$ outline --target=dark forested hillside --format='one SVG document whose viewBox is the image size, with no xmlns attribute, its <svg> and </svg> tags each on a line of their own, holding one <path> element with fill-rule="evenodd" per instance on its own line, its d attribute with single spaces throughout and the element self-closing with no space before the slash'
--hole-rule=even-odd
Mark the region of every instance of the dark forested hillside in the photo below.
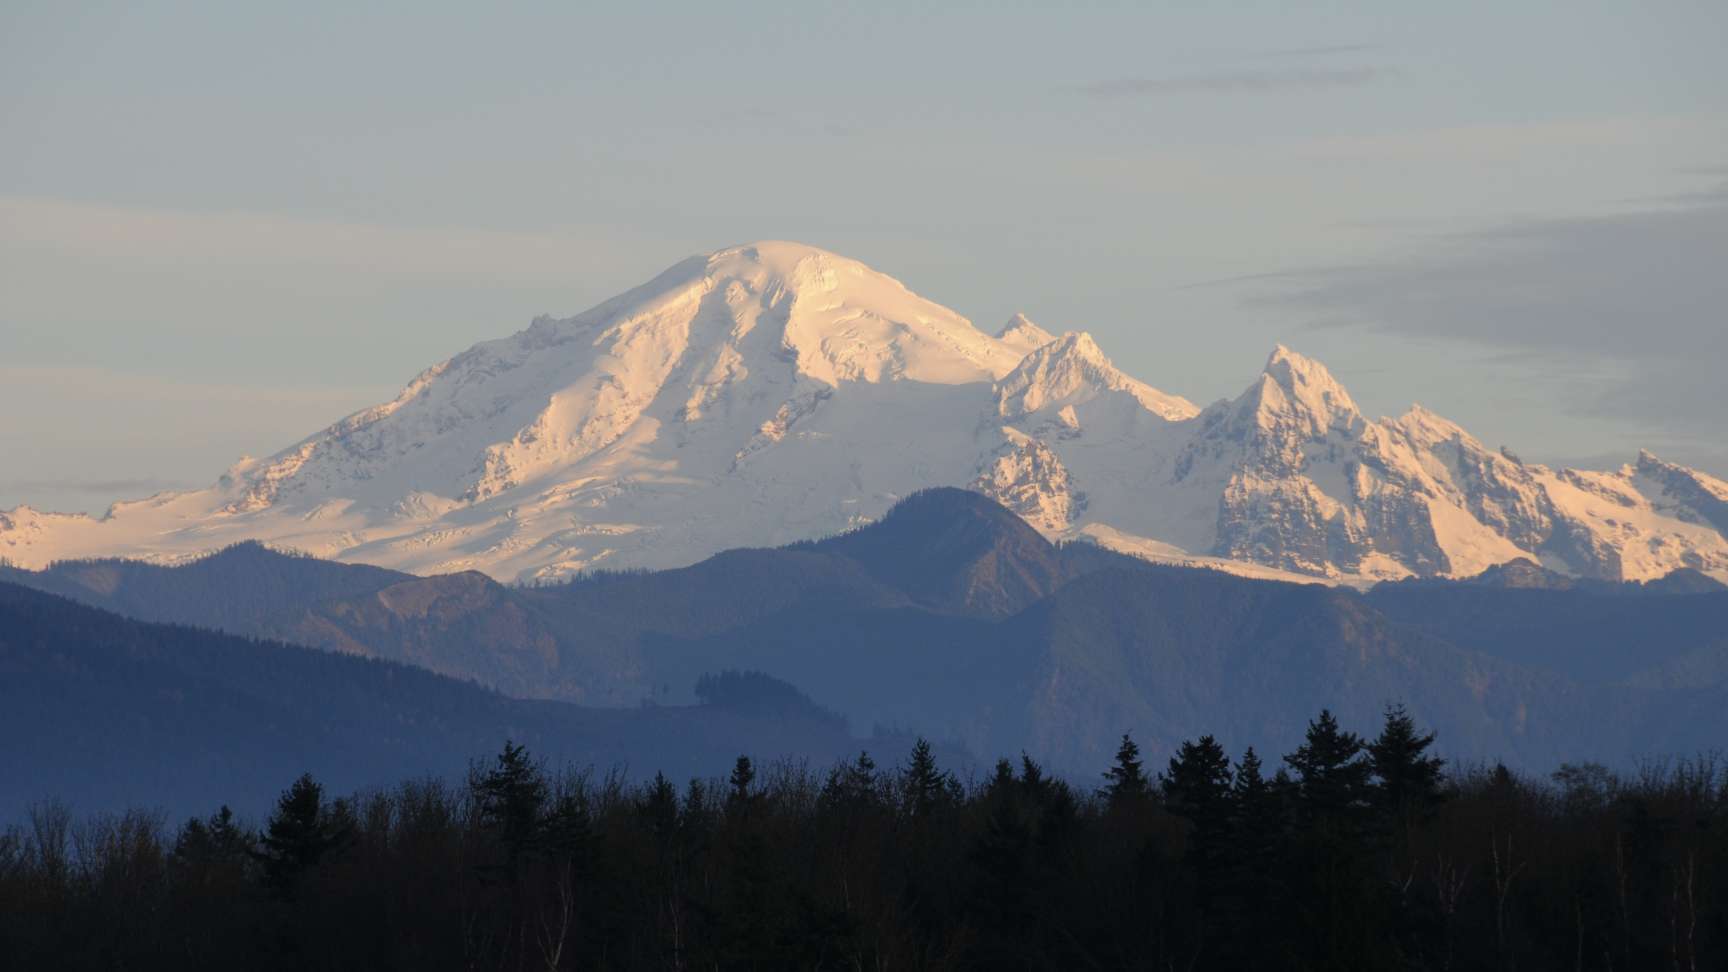
<svg viewBox="0 0 1728 972">
<path fill-rule="evenodd" d="M 455 781 L 421 779 L 349 793 L 310 775 L 280 779 L 275 806 L 251 819 L 218 807 L 168 820 L 146 811 L 78 816 L 53 803 L 36 804 L 22 825 L 0 828 L 0 967 L 24 969 L 716 969 L 1234 969 L 1440 972 L 1459 969 L 1716 970 L 1728 964 L 1728 777 L 1710 760 L 1681 762 L 1622 777 L 1593 764 L 1566 765 L 1545 776 L 1451 766 L 1433 756 L 1442 742 L 1396 708 L 1355 727 L 1323 710 L 1270 750 L 1233 752 L 1208 734 L 1180 741 L 1171 759 L 1149 760 L 1129 735 L 1079 783 L 1058 779 L 1025 754 L 969 781 L 957 778 L 941 753 L 921 742 L 895 760 L 862 755 L 813 767 L 736 757 L 728 774 L 682 781 L 662 774 L 638 784 L 551 768 L 522 746 L 508 744 Z M 761 679 L 731 675 L 704 682 L 717 697 L 788 701 Z M 260 794 L 231 789 L 225 801 L 258 805 Z"/>
<path fill-rule="evenodd" d="M 813 704 L 786 685 L 771 693 L 772 705 L 757 705 L 765 690 L 717 695 L 701 706 L 600 709 L 508 698 L 482 687 L 402 665 L 180 627 L 136 622 L 17 586 L 0 583 L 0 817 L 14 819 L 28 801 L 57 796 L 89 810 L 138 805 L 180 810 L 266 791 L 285 776 L 309 770 L 343 788 L 415 774 L 459 775 L 469 757 L 514 737 L 557 761 L 645 774 L 659 768 L 682 777 L 716 772 L 743 750 L 828 760 L 853 750 L 844 719 Z M 893 753 L 897 744 L 886 739 L 877 745 Z"/>
<path fill-rule="evenodd" d="M 1614 683 L 1644 675 L 1646 679 L 1674 665 L 1719 659 L 1728 664 L 1728 591 L 1706 589 L 1699 593 L 1620 592 L 1641 585 L 1615 585 L 1562 589 L 1484 586 L 1465 583 L 1427 584 L 1381 584 L 1366 594 L 1367 603 L 1392 620 L 1450 642 L 1501 658 L 1550 669 L 1582 681 Z M 1718 680 L 1728 681 L 1728 667 L 1724 667 Z"/>
<path fill-rule="evenodd" d="M 0 567 L 0 581 L 19 583 L 141 620 L 193 625 L 240 633 L 252 633 L 260 621 L 293 609 L 337 599 L 359 597 L 412 578 L 407 574 L 371 566 L 339 564 L 307 556 L 276 551 L 256 543 L 242 543 L 180 566 L 172 567 L 127 560 L 68 561 L 37 573 Z"/>
</svg>

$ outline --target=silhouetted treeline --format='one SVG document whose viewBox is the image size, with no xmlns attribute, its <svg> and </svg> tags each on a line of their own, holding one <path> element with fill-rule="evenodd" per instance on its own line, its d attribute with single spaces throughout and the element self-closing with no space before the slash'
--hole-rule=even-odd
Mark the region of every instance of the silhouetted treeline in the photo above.
<svg viewBox="0 0 1728 972">
<path fill-rule="evenodd" d="M 428 779 L 335 799 L 309 776 L 293 782 L 256 829 L 222 811 L 172 827 L 143 811 L 76 821 L 59 805 L 39 804 L 26 824 L 0 834 L 0 967 L 23 969 L 962 969 L 1720 969 L 1728 966 L 1728 777 L 1707 757 L 1619 777 L 1597 766 L 1565 766 L 1548 781 L 1524 779 L 1502 768 L 1451 770 L 1431 755 L 1433 739 L 1394 708 L 1373 740 L 1356 737 L 1323 712 L 1282 759 L 1227 755 L 1209 736 L 1185 743 L 1165 767 L 1147 768 L 1129 736 L 1095 790 L 1048 776 L 1031 758 L 1000 762 L 989 777 L 962 784 L 920 743 L 902 766 L 879 767 L 865 754 L 821 773 L 790 762 L 759 768 L 741 756 L 729 779 L 627 785 L 619 778 L 549 771 L 511 743 L 458 786 Z"/>
</svg>

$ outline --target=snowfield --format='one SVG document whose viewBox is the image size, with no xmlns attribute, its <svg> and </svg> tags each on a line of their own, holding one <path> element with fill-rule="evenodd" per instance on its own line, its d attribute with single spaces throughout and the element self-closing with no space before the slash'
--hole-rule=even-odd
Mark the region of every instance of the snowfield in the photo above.
<svg viewBox="0 0 1728 972">
<path fill-rule="evenodd" d="M 0 556 L 30 568 L 61 559 L 116 555 L 174 562 L 250 538 L 324 557 L 425 573 L 477 570 L 507 581 L 558 577 L 588 568 L 677 567 L 727 548 L 772 545 L 834 533 L 879 517 L 896 499 L 925 486 L 965 485 L 997 498 L 1050 537 L 1089 540 L 1149 558 L 1256 574 L 1355 583 L 1409 575 L 1464 576 L 1521 556 L 1579 576 L 1642 581 L 1688 566 L 1728 581 L 1728 483 L 1644 453 L 1617 471 L 1589 472 L 1525 464 L 1418 406 L 1395 418 L 1367 419 L 1322 365 L 1280 346 L 1245 393 L 1203 409 L 1120 372 L 1087 333 L 1050 334 L 1019 314 L 995 336 L 860 263 L 805 245 L 768 241 L 682 261 L 646 284 L 570 319 L 539 318 L 517 335 L 480 344 L 422 373 L 393 401 L 359 412 L 265 460 L 242 459 L 210 488 L 116 504 L 101 518 L 17 509 L 0 513 Z"/>
</svg>

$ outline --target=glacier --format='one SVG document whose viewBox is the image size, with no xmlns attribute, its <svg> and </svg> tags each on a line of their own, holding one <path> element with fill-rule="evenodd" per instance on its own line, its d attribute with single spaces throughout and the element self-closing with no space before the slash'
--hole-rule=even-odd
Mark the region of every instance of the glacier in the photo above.
<svg viewBox="0 0 1728 972">
<path fill-rule="evenodd" d="M 0 513 L 0 557 L 29 568 L 64 559 L 116 556 L 175 563 L 242 540 L 424 574 L 477 570 L 504 581 L 535 582 L 598 568 L 660 568 L 687 565 L 726 548 L 774 545 L 841 532 L 879 517 L 898 499 L 925 486 L 964 485 L 996 498 L 1052 539 L 1093 542 L 1145 558 L 1297 580 L 1360 584 L 1408 576 L 1465 576 L 1521 558 L 1579 577 L 1644 581 L 1686 566 L 1728 581 L 1728 483 L 1645 452 L 1615 471 L 1586 471 L 1527 464 L 1417 405 L 1398 417 L 1369 419 L 1321 363 L 1279 346 L 1247 391 L 1203 408 L 1121 372 L 1086 332 L 1051 333 L 1018 314 L 994 335 L 861 263 L 803 244 L 764 241 L 682 261 L 647 283 L 571 318 L 541 317 L 513 336 L 481 343 L 419 374 L 394 400 L 356 413 L 264 460 L 242 459 L 209 488 L 115 504 L 100 518 L 19 508 Z"/>
</svg>

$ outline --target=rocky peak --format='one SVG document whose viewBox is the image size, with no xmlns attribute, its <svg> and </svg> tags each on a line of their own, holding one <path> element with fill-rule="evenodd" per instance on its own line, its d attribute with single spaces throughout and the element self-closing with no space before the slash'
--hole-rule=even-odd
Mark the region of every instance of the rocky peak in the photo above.
<svg viewBox="0 0 1728 972">
<path fill-rule="evenodd" d="M 1184 398 L 1159 391 L 1126 375 L 1114 366 L 1087 332 L 1068 332 L 1027 354 L 1013 370 L 997 384 L 998 411 L 1005 417 L 1023 416 L 1051 407 L 1059 408 L 1087 402 L 1111 393 L 1126 395 L 1146 410 L 1172 422 L 1192 417 L 1199 410 Z"/>
<path fill-rule="evenodd" d="M 1647 450 L 1641 450 L 1634 469 L 1636 475 L 1654 484 L 1665 499 L 1728 538 L 1728 483 L 1700 471 L 1662 460 Z"/>
<path fill-rule="evenodd" d="M 1323 438 L 1329 431 L 1351 432 L 1359 430 L 1363 423 L 1363 417 L 1350 395 L 1321 363 L 1278 345 L 1270 355 L 1260 378 L 1236 403 L 1236 414 L 1264 427 L 1288 425 L 1312 438 Z"/>
<path fill-rule="evenodd" d="M 1028 353 L 1054 340 L 1055 336 L 1039 326 L 1024 315 L 1017 312 L 1009 320 L 997 333 L 997 339 L 1022 354 Z"/>
</svg>

